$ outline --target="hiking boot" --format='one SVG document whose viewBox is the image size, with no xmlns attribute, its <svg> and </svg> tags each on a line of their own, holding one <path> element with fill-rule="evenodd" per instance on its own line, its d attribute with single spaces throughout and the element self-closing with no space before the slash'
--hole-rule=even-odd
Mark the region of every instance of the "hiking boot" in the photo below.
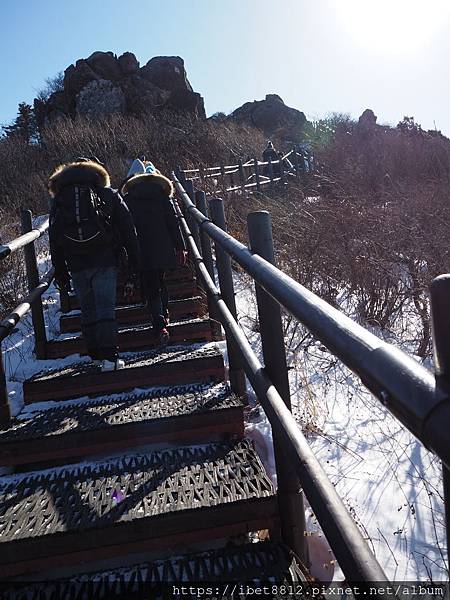
<svg viewBox="0 0 450 600">
<path fill-rule="evenodd" d="M 104 372 L 114 371 L 122 369 L 125 367 L 125 361 L 122 359 L 118 358 L 113 361 L 112 361 L 105 359 L 102 362 L 101 371 Z"/>
<path fill-rule="evenodd" d="M 167 345 L 167 344 L 169 340 L 169 333 L 167 329 L 163 328 L 156 333 L 156 335 L 160 345 L 163 346 Z"/>
</svg>

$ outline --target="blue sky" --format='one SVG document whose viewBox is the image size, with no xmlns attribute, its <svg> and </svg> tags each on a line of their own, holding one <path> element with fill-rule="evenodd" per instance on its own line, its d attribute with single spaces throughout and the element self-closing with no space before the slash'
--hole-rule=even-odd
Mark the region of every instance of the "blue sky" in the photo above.
<svg viewBox="0 0 450 600">
<path fill-rule="evenodd" d="M 0 21 L 3 25 L 0 40 L 0 71 L 2 86 L 0 97 L 0 124 L 13 120 L 19 102 L 32 100 L 45 81 L 78 59 L 87 57 L 96 50 L 112 51 L 118 54 L 133 51 L 142 64 L 156 55 L 178 55 L 184 58 L 189 78 L 195 90 L 204 96 L 208 115 L 218 111 L 229 112 L 246 101 L 263 98 L 267 93 L 278 93 L 287 104 L 304 111 L 310 119 L 332 112 L 346 112 L 357 118 L 365 108 L 372 108 L 380 121 L 395 124 L 405 115 L 412 115 L 426 128 L 437 127 L 450 136 L 450 81 L 448 70 L 450 55 L 450 2 L 446 0 L 234 0 L 21 0 L 0 0 Z"/>
</svg>

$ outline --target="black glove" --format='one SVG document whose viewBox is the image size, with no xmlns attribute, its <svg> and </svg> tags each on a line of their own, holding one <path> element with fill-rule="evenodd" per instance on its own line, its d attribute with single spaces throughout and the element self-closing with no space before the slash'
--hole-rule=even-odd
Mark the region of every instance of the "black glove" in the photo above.
<svg viewBox="0 0 450 600">
<path fill-rule="evenodd" d="M 180 250 L 177 250 L 177 261 L 179 266 L 183 267 L 187 265 L 188 258 L 188 254 L 186 250 L 182 249 L 178 249 Z"/>
</svg>

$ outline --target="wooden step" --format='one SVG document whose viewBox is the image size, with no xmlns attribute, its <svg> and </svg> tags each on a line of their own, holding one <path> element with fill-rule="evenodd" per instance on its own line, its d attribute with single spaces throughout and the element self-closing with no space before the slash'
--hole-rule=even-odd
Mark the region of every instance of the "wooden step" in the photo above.
<svg viewBox="0 0 450 600">
<path fill-rule="evenodd" d="M 170 300 L 176 299 L 187 298 L 198 296 L 199 292 L 195 280 L 188 280 L 184 281 L 167 281 L 167 287 Z M 142 304 L 142 299 L 140 291 L 136 290 L 135 294 L 130 297 L 124 297 L 123 290 L 119 285 L 117 292 L 117 305 L 138 304 Z M 75 293 L 69 293 L 69 300 L 67 309 L 69 312 L 73 310 L 79 309 L 79 303 Z"/>
<path fill-rule="evenodd" d="M 172 321 L 176 321 L 180 319 L 200 317 L 205 315 L 207 310 L 206 302 L 199 296 L 189 298 L 169 301 L 169 313 Z M 116 318 L 119 325 L 131 325 L 145 323 L 149 318 L 149 309 L 143 305 L 129 305 L 116 307 Z M 77 313 L 65 315 L 60 318 L 60 329 L 61 333 L 79 332 L 81 328 L 81 324 L 80 311 L 75 312 Z"/>
<path fill-rule="evenodd" d="M 142 444 L 204 442 L 232 435 L 243 437 L 244 430 L 243 404 L 231 391 L 226 383 L 213 384 L 198 383 L 174 387 L 152 388 L 88 400 L 62 402 L 46 409 L 25 410 L 5 429 L 0 429 L 0 466 L 29 465 L 46 461 L 59 461 L 135 447 Z"/>
<path fill-rule="evenodd" d="M 173 269 L 165 271 L 165 281 L 168 282 L 179 281 L 183 281 L 195 279 L 195 272 L 194 267 L 189 264 L 184 267 L 178 267 L 177 269 Z M 117 279 L 120 285 L 126 282 L 128 278 L 128 273 L 120 269 L 119 270 Z"/>
<path fill-rule="evenodd" d="M 168 329 L 170 337 L 169 339 L 170 343 L 197 342 L 206 342 L 212 340 L 211 320 L 207 319 L 200 319 L 196 318 L 182 321 L 169 324 Z M 134 350 L 135 349 L 156 347 L 160 345 L 159 339 L 154 334 L 152 327 L 149 325 L 143 325 L 139 326 L 129 327 L 124 326 L 120 328 L 118 338 L 120 351 Z M 63 358 L 75 354 L 86 354 L 86 348 L 82 334 L 70 336 L 67 333 L 65 338 L 51 340 L 46 343 L 46 358 L 50 359 Z"/>
<path fill-rule="evenodd" d="M 86 463 L 0 478 L 0 578 L 16 576 L 94 560 L 99 560 L 213 539 L 277 527 L 277 501 L 271 484 L 257 455 L 248 441 L 225 444 L 211 444 L 122 457 L 93 463 Z"/>
<path fill-rule="evenodd" d="M 123 370 L 102 373 L 99 368 L 85 360 L 80 360 L 56 370 L 45 369 L 22 384 L 25 404 L 53 400 L 61 400 L 88 395 L 113 393 L 136 388 L 158 385 L 176 385 L 210 379 L 217 381 L 224 381 L 224 367 L 222 355 L 216 346 L 187 345 L 189 346 L 169 346 L 163 351 L 153 350 L 135 353 L 122 354 L 127 366 Z"/>
<path fill-rule="evenodd" d="M 4 600 L 17 599 L 16 592 L 28 600 L 41 600 L 45 598 L 92 598 L 98 600 L 106 600 L 122 598 L 175 598 L 174 588 L 191 585 L 201 587 L 213 584 L 214 596 L 219 598 L 238 597 L 236 585 L 236 595 L 232 593 L 234 583 L 242 584 L 246 582 L 252 590 L 262 589 L 262 581 L 268 585 L 291 586 L 295 592 L 279 596 L 294 598 L 314 598 L 313 590 L 304 573 L 304 569 L 289 548 L 280 542 L 266 541 L 255 543 L 246 543 L 241 545 L 229 544 L 224 547 L 126 566 L 107 570 L 79 573 L 63 578 L 48 577 L 49 581 L 42 583 L 21 582 L 4 586 Z M 248 596 L 239 593 L 239 597 Z"/>
</svg>

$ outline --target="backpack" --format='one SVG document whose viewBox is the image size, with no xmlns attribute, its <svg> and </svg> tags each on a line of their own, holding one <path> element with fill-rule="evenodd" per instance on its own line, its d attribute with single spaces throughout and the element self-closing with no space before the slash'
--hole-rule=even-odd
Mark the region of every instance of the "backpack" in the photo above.
<svg viewBox="0 0 450 600">
<path fill-rule="evenodd" d="M 62 189 L 55 200 L 55 220 L 60 239 L 65 250 L 70 255 L 80 255 L 89 254 L 113 244 L 114 236 L 110 217 L 105 203 L 95 188 L 85 185 L 71 185 Z"/>
</svg>

